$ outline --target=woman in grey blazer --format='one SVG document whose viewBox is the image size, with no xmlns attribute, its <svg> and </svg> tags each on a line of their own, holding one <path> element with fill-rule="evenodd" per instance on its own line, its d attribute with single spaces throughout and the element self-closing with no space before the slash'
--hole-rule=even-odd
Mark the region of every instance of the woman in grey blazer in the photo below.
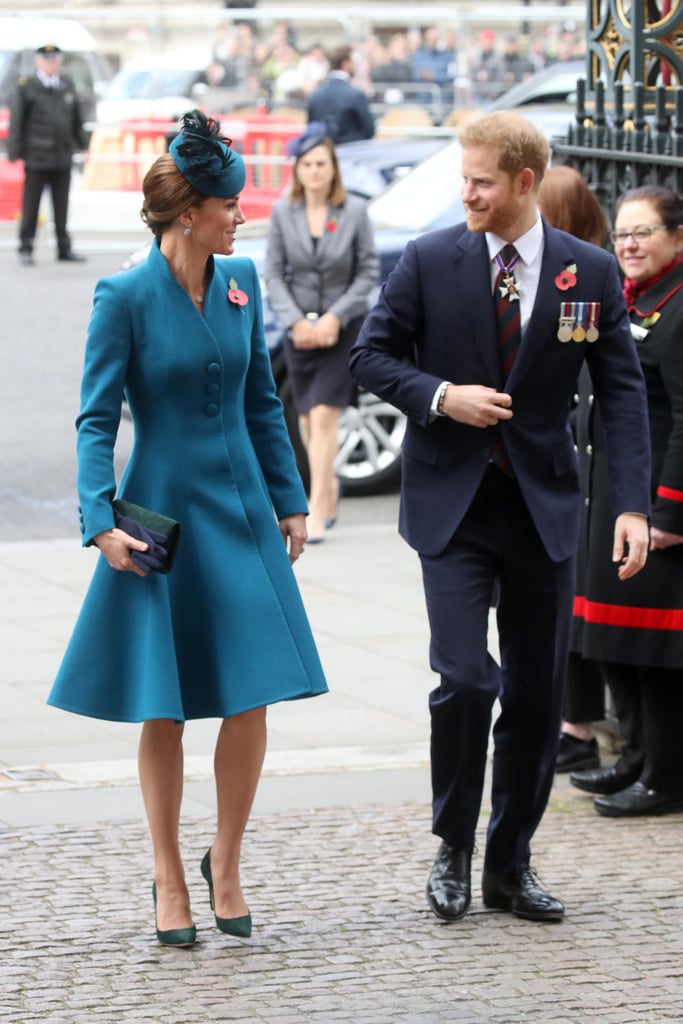
<svg viewBox="0 0 683 1024">
<path fill-rule="evenodd" d="M 293 184 L 290 195 L 273 206 L 269 229 L 266 265 L 266 278 L 271 304 L 286 335 L 284 354 L 310 467 L 310 516 L 308 526 L 308 544 L 323 541 L 325 528 L 335 522 L 338 492 L 334 463 L 338 448 L 338 424 L 340 412 L 354 400 L 354 386 L 348 370 L 348 356 L 368 308 L 369 295 L 379 278 L 379 264 L 364 200 L 345 194 L 333 143 L 324 134 L 324 125 L 312 123 L 295 143 Z"/>
</svg>

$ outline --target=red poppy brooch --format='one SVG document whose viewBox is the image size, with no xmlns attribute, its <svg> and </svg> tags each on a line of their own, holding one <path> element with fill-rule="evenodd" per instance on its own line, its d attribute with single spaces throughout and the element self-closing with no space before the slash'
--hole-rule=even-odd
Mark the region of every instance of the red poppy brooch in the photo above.
<svg viewBox="0 0 683 1024">
<path fill-rule="evenodd" d="M 329 219 L 325 225 L 325 229 L 327 233 L 334 233 L 337 229 L 337 220 L 336 216 Z"/>
<path fill-rule="evenodd" d="M 560 290 L 565 291 L 575 286 L 577 282 L 577 268 L 576 264 L 572 263 L 566 266 L 556 277 L 554 280 L 556 287 Z"/>
<path fill-rule="evenodd" d="M 247 305 L 249 300 L 247 294 L 239 288 L 238 284 L 234 278 L 230 278 L 229 282 L 228 299 L 231 302 L 241 307 Z"/>
</svg>

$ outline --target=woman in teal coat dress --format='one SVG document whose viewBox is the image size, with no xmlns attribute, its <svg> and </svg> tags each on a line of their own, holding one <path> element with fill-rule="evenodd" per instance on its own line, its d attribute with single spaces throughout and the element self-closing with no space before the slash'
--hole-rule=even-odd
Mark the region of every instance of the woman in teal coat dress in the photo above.
<svg viewBox="0 0 683 1024">
<path fill-rule="evenodd" d="M 245 180 L 244 163 L 218 133 L 218 125 L 195 112 L 184 119 L 183 131 L 145 177 L 143 216 L 156 238 L 145 264 L 97 283 L 87 342 L 78 429 L 78 483 L 83 543 L 97 545 L 102 553 L 48 702 L 71 712 L 114 721 L 143 722 L 140 745 L 140 780 L 153 842 L 157 938 L 166 945 L 192 945 L 196 936 L 180 854 L 178 831 L 183 778 L 182 731 L 188 718 L 222 718 L 215 754 L 218 817 L 216 837 L 202 864 L 218 928 L 232 934 L 249 935 L 252 923 L 239 882 L 240 847 L 265 754 L 267 704 L 324 693 L 326 683 L 291 566 L 304 548 L 306 501 L 274 385 L 262 327 L 261 301 L 255 268 L 249 259 L 214 260 L 214 254 L 231 255 L 238 226 L 244 222 L 238 199 Z M 171 573 L 147 572 L 144 563 L 147 545 L 116 525 L 111 503 L 115 495 L 181 522 L 181 538 Z M 135 443 L 117 490 L 112 456 L 124 393 L 134 421 Z"/>
</svg>

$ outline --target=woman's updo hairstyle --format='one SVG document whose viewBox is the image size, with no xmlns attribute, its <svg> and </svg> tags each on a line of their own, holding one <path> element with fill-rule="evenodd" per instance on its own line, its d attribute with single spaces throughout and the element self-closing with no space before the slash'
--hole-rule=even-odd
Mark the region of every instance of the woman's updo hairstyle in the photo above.
<svg viewBox="0 0 683 1024">
<path fill-rule="evenodd" d="M 155 162 L 145 175 L 142 186 L 144 200 L 140 215 L 143 221 L 158 240 L 180 215 L 191 206 L 198 207 L 205 202 L 206 196 L 198 191 L 183 177 L 170 154 L 163 154 Z"/>
</svg>

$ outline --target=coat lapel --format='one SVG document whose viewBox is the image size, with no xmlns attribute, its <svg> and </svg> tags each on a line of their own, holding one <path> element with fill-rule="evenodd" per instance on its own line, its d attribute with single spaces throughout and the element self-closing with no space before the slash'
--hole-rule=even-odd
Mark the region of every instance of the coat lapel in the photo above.
<svg viewBox="0 0 683 1024">
<path fill-rule="evenodd" d="M 467 294 L 465 300 L 466 320 L 470 335 L 475 340 L 476 348 L 484 362 L 488 377 L 496 388 L 502 386 L 502 374 L 497 343 L 497 332 L 493 300 L 490 282 L 490 269 L 485 234 L 466 232 L 459 239 L 456 257 L 456 270 L 458 283 L 464 280 Z"/>
<path fill-rule="evenodd" d="M 576 255 L 563 235 L 556 232 L 544 222 L 544 250 L 538 286 L 532 313 L 523 336 L 518 355 L 512 368 L 506 386 L 507 390 L 513 388 L 529 369 L 533 366 L 544 347 L 550 341 L 555 342 L 560 313 L 560 304 L 564 301 L 571 301 L 571 293 L 561 291 L 554 282 L 559 273 L 570 264 L 576 262 Z"/>
<path fill-rule="evenodd" d="M 291 204 L 293 230 L 296 237 L 296 244 L 301 251 L 307 254 L 313 265 L 315 265 L 313 245 L 308 228 L 305 207 L 303 203 Z"/>
</svg>

